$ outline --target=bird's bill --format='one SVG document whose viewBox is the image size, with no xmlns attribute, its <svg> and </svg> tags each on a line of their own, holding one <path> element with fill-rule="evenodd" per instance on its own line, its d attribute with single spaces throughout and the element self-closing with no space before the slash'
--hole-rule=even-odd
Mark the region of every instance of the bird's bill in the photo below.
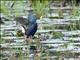
<svg viewBox="0 0 80 60">
<path fill-rule="evenodd" d="M 43 17 L 44 16 L 40 16 L 40 21 Z"/>
</svg>

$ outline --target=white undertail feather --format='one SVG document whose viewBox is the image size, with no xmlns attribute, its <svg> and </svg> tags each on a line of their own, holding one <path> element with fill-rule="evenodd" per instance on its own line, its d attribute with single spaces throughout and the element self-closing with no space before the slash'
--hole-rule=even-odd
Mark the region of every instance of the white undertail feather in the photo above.
<svg viewBox="0 0 80 60">
<path fill-rule="evenodd" d="M 21 26 L 21 29 L 23 33 L 25 33 L 25 29 Z"/>
</svg>

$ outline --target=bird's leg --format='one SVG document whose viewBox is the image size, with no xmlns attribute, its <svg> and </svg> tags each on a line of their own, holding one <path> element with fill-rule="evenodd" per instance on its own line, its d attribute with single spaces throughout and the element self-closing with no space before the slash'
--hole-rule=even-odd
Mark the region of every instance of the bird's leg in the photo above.
<svg viewBox="0 0 80 60">
<path fill-rule="evenodd" d="M 31 44 L 32 40 L 32 36 L 30 36 L 29 39 L 29 44 Z"/>
<path fill-rule="evenodd" d="M 24 35 L 24 39 L 23 43 L 26 44 L 28 43 L 28 39 L 26 35 Z"/>
<path fill-rule="evenodd" d="M 25 40 L 24 43 L 29 44 L 31 44 L 32 38 L 32 36 L 30 36 L 27 38 L 26 34 L 24 37 Z"/>
</svg>

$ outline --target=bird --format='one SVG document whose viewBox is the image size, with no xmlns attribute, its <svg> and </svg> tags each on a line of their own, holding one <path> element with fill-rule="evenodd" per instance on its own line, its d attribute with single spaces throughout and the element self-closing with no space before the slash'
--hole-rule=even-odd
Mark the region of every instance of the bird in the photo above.
<svg viewBox="0 0 80 60">
<path fill-rule="evenodd" d="M 38 25 L 36 21 L 37 19 L 36 15 L 31 11 L 29 11 L 28 18 L 29 21 L 27 22 L 29 22 L 28 27 L 25 33 L 25 34 L 27 37 L 28 38 L 32 36 L 33 37 L 37 30 Z"/>
<path fill-rule="evenodd" d="M 29 11 L 28 17 L 29 18 L 25 19 L 22 17 L 17 18 L 17 21 L 21 24 L 22 28 L 22 30 L 25 30 L 24 37 L 25 37 L 25 41 L 22 43 L 26 44 L 25 43 L 30 45 L 30 52 L 33 51 L 33 53 L 36 49 L 37 50 L 35 46 L 31 46 L 32 39 L 37 31 L 38 27 L 37 18 L 35 13 L 32 12 L 34 11 Z M 19 22 L 19 20 L 20 20 L 20 21 Z M 23 20 L 24 20 L 24 21 L 23 22 Z"/>
<path fill-rule="evenodd" d="M 32 38 L 35 34 L 37 31 L 37 29 L 38 25 L 36 20 L 37 20 L 36 14 L 32 12 L 34 11 L 30 10 L 28 16 L 28 18 L 27 19 L 22 17 L 17 17 L 13 20 L 15 20 L 21 25 L 22 29 L 23 31 L 24 29 L 24 34 L 26 42 L 28 40 L 29 40 L 33 39 Z M 31 39 L 29 39 L 30 37 Z"/>
</svg>

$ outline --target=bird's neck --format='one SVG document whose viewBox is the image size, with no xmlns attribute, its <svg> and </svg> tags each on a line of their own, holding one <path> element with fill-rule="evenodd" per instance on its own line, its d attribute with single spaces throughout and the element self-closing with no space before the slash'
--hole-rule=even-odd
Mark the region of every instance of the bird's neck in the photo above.
<svg viewBox="0 0 80 60">
<path fill-rule="evenodd" d="M 29 25 L 32 25 L 38 23 L 36 22 L 32 23 L 29 23 Z"/>
</svg>

